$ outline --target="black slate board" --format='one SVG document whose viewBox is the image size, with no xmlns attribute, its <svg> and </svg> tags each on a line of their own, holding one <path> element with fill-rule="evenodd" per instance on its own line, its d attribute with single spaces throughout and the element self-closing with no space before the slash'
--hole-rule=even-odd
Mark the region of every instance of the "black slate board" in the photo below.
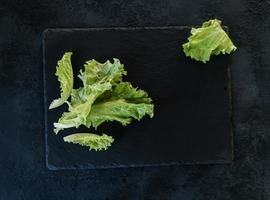
<svg viewBox="0 0 270 200">
<path fill-rule="evenodd" d="M 45 110 L 46 158 L 48 168 L 53 170 L 62 169 L 89 168 L 129 167 L 142 166 L 153 166 L 179 164 L 218 163 L 230 162 L 233 156 L 232 149 L 230 85 L 229 72 L 229 56 L 216 56 L 207 64 L 196 62 L 184 56 L 180 46 L 189 35 L 190 27 L 157 27 L 155 28 L 120 28 L 58 29 L 47 29 L 44 33 L 44 76 Z M 63 111 L 67 110 L 67 106 L 48 111 L 48 105 L 55 98 L 59 96 L 59 85 L 54 75 L 56 63 L 67 50 L 74 53 L 72 59 L 75 77 L 86 60 L 94 58 L 101 61 L 118 57 L 125 66 L 129 75 L 124 79 L 130 81 L 133 85 L 146 90 L 153 99 L 155 106 L 155 117 L 151 119 L 146 117 L 140 122 L 135 121 L 125 128 L 117 123 L 108 123 L 101 126 L 96 133 L 104 132 L 116 138 L 113 146 L 106 152 L 90 152 L 85 148 L 75 145 L 66 143 L 62 140 L 63 136 L 79 131 L 96 132 L 82 127 L 78 130 L 73 129 L 61 132 L 57 136 L 53 134 L 53 124 Z M 76 78 L 75 86 L 79 87 L 80 83 Z"/>
</svg>

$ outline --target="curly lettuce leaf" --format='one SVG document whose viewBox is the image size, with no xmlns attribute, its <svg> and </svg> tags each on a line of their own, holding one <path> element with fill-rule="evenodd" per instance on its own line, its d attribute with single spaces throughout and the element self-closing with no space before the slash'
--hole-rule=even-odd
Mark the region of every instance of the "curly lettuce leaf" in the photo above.
<svg viewBox="0 0 270 200">
<path fill-rule="evenodd" d="M 111 91 L 103 94 L 92 107 L 90 114 L 87 120 L 87 125 L 88 127 L 92 126 L 96 129 L 101 123 L 108 121 L 116 121 L 120 122 L 124 126 L 131 123 L 132 119 L 141 120 L 146 114 L 153 118 L 154 112 L 154 105 L 150 103 L 153 101 L 148 96 L 146 92 L 133 87 L 129 82 L 123 82 L 113 87 Z"/>
<path fill-rule="evenodd" d="M 220 20 L 214 19 L 215 20 L 210 20 L 202 24 L 202 27 L 198 28 L 192 28 L 191 31 L 191 36 L 188 38 L 188 42 L 182 45 L 183 49 L 184 52 L 186 56 L 190 56 L 191 58 L 196 60 L 205 63 L 210 60 L 211 55 L 228 54 L 236 50 L 237 49 L 236 47 L 231 40 L 224 30 L 222 29 Z"/>
<path fill-rule="evenodd" d="M 128 82 L 122 82 L 115 85 L 113 86 L 112 90 L 108 91 L 107 91 L 103 94 L 97 99 L 97 103 L 103 101 L 105 101 L 109 99 L 111 100 L 116 99 L 125 99 L 128 101 L 135 103 L 151 103 L 152 101 L 152 100 L 145 91 L 141 89 L 135 88 Z"/>
<path fill-rule="evenodd" d="M 89 150 L 101 151 L 102 150 L 107 150 L 111 145 L 114 141 L 114 140 L 112 137 L 105 134 L 99 135 L 94 134 L 90 133 L 75 133 L 77 134 L 72 134 L 67 136 L 63 138 L 65 142 L 77 144 L 80 144 L 78 145 L 89 147 Z"/>
<path fill-rule="evenodd" d="M 72 90 L 71 97 L 71 103 L 68 102 L 69 106 L 69 112 L 64 112 L 56 124 L 54 122 L 54 132 L 57 133 L 61 130 L 66 128 L 77 127 L 84 125 L 88 127 L 87 116 L 91 113 L 92 105 L 98 97 L 106 91 L 111 90 L 112 85 L 122 80 L 122 76 L 126 74 L 123 66 L 118 59 L 114 59 L 114 62 L 112 63 L 108 61 L 102 64 L 94 60 L 87 61 L 85 65 L 84 64 L 85 69 L 83 72 L 81 69 L 79 77 L 83 83 L 83 87 L 78 89 Z"/>
<path fill-rule="evenodd" d="M 62 59 L 58 61 L 58 64 L 56 68 L 56 72 L 55 74 L 58 78 L 59 83 L 60 81 L 60 85 L 61 91 L 60 98 L 53 100 L 49 107 L 49 109 L 52 109 L 60 106 L 65 103 L 65 102 L 69 97 L 71 93 L 73 86 L 73 71 L 71 62 L 71 58 L 72 52 L 68 52 L 63 55 Z"/>
<path fill-rule="evenodd" d="M 84 66 L 85 70 L 84 71 L 80 70 L 80 73 L 78 77 L 83 81 L 83 85 L 85 86 L 94 84 L 98 82 L 105 82 L 116 83 L 122 81 L 122 76 L 127 74 L 127 73 L 124 69 L 124 65 L 120 63 L 120 60 L 116 58 L 113 59 L 114 62 L 112 64 L 109 60 L 104 63 L 101 63 L 93 59 L 86 62 Z"/>
</svg>

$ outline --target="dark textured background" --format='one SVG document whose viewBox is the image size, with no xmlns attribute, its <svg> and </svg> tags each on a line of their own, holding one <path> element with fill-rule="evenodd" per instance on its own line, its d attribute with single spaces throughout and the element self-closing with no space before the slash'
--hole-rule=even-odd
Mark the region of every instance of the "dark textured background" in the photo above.
<svg viewBox="0 0 270 200">
<path fill-rule="evenodd" d="M 173 0 L 156 1 L 152 0 L 57 0 L 53 1 L 29 0 L 0 0 L 0 9 L 0 131 L 1 136 L 0 145 L 0 200 L 26 199 L 45 200 L 71 199 L 92 200 L 138 200 L 143 199 L 152 200 L 210 200 L 214 199 L 223 200 L 227 199 L 244 200 L 270 199 L 270 75 L 270 1 L 245 0 L 191 0 L 187 1 Z M 43 121 L 42 78 L 42 31 L 49 27 L 80 27 L 137 26 L 198 25 L 212 17 L 217 17 L 223 20 L 230 30 L 231 36 L 240 49 L 232 55 L 232 69 L 234 116 L 235 161 L 230 165 L 211 165 L 153 168 L 144 168 L 73 171 L 50 171 L 45 168 Z"/>
</svg>

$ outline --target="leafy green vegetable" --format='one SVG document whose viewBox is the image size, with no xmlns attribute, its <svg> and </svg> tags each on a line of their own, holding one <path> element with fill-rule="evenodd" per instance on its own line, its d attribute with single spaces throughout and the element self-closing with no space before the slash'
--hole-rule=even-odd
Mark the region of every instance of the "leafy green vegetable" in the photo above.
<svg viewBox="0 0 270 200">
<path fill-rule="evenodd" d="M 94 134 L 90 133 L 75 133 L 77 134 L 72 134 L 67 136 L 63 138 L 65 142 L 77 144 L 89 147 L 89 150 L 93 150 L 92 149 L 96 151 L 107 150 L 111 145 L 114 141 L 114 140 L 112 137 L 105 134 L 99 135 Z"/>
<path fill-rule="evenodd" d="M 93 59 L 85 62 L 87 63 L 84 66 L 85 70 L 84 71 L 80 70 L 80 74 L 79 77 L 83 82 L 84 86 L 90 85 L 94 84 L 98 82 L 106 82 L 116 83 L 122 81 L 122 77 L 123 75 L 127 75 L 127 73 L 124 69 L 124 65 L 120 63 L 119 59 L 114 58 L 113 61 L 115 62 L 111 63 L 109 60 L 104 63 L 100 63 L 97 61 Z"/>
<path fill-rule="evenodd" d="M 113 63 L 107 61 L 104 63 L 100 63 L 94 59 L 86 62 L 84 66 L 84 71 L 80 69 L 80 74 L 77 76 L 81 79 L 83 86 L 73 90 L 73 74 L 70 56 L 73 54 L 70 52 L 64 54 L 63 58 L 58 63 L 56 74 L 60 83 L 61 89 L 61 98 L 54 100 L 50 106 L 50 109 L 57 107 L 66 102 L 68 105 L 68 112 L 64 112 L 57 122 L 54 125 L 54 131 L 56 134 L 61 130 L 74 127 L 78 128 L 79 126 L 83 125 L 89 128 L 92 127 L 96 128 L 101 124 L 107 121 L 117 121 L 124 125 L 129 124 L 133 119 L 140 120 L 146 115 L 153 117 L 154 113 L 154 106 L 151 99 L 145 91 L 135 88 L 128 82 L 123 82 L 122 77 L 128 74 L 118 59 L 113 59 Z M 98 135 L 90 133 L 76 133 L 64 137 L 64 141 L 67 142 L 86 146 L 97 151 L 106 150 L 113 143 L 114 139 L 106 134 Z M 69 96 L 71 96 L 71 100 L 68 101 Z"/>
<path fill-rule="evenodd" d="M 122 82 L 122 76 L 127 74 L 123 66 L 118 59 L 114 59 L 113 63 L 108 61 L 102 64 L 94 60 L 87 61 L 84 66 L 85 70 L 80 72 L 79 78 L 83 81 L 83 87 L 72 90 L 71 97 L 71 102 L 68 102 L 69 108 L 69 112 L 65 112 L 60 118 L 57 123 L 54 123 L 55 133 L 57 133 L 61 130 L 66 128 L 77 127 L 83 125 L 89 128 L 92 127 L 97 128 L 102 123 L 106 121 L 117 121 L 124 125 L 129 124 L 133 118 L 139 120 L 146 114 L 153 118 L 154 107 L 150 99 L 145 91 L 133 88 L 131 84 L 127 82 Z"/>
<path fill-rule="evenodd" d="M 52 109 L 60 106 L 65 103 L 65 102 L 69 97 L 71 93 L 73 86 L 73 72 L 72 68 L 71 59 L 72 52 L 68 52 L 63 55 L 62 59 L 58 61 L 58 64 L 56 68 L 56 72 L 55 74 L 58 78 L 59 83 L 60 81 L 61 94 L 60 98 L 53 100 L 54 101 L 50 104 L 49 109 Z"/>
<path fill-rule="evenodd" d="M 100 97 L 94 105 L 93 104 L 92 110 L 87 120 L 87 125 L 88 127 L 92 126 L 96 128 L 104 122 L 109 121 L 119 121 L 122 125 L 126 125 L 131 122 L 133 118 L 139 120 L 141 120 L 143 116 L 148 115 L 153 118 L 154 112 L 154 105 L 150 103 L 152 101 L 148 96 L 146 92 L 142 90 L 138 90 L 135 88 L 133 88 L 131 84 L 127 82 L 122 82 L 112 88 L 112 90 Z"/>
<path fill-rule="evenodd" d="M 205 63 L 209 60 L 211 55 L 228 54 L 236 50 L 237 49 L 234 45 L 231 40 L 221 26 L 221 21 L 216 19 L 212 20 L 202 23 L 202 27 L 198 28 L 192 28 L 191 31 L 191 35 L 188 39 L 188 42 L 182 45 L 185 54 L 198 61 L 201 61 Z"/>
</svg>

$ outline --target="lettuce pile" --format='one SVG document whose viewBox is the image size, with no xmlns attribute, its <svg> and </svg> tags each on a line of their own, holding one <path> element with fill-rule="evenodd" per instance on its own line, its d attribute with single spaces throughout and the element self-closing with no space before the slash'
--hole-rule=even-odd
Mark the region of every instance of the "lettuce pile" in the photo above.
<svg viewBox="0 0 270 200">
<path fill-rule="evenodd" d="M 71 60 L 72 52 L 67 52 L 58 63 L 56 74 L 60 83 L 61 91 L 61 95 L 59 99 L 53 101 L 50 106 L 50 109 L 58 107 L 64 103 L 68 103 L 68 111 L 63 113 L 58 122 L 54 123 L 54 131 L 56 134 L 60 131 L 69 128 L 77 128 L 82 125 L 91 128 L 97 129 L 99 125 L 107 121 L 116 121 L 125 126 L 129 124 L 133 119 L 140 120 L 146 115 L 153 117 L 154 113 L 154 106 L 151 99 L 145 91 L 134 87 L 128 82 L 123 81 L 122 79 L 127 73 L 124 68 L 124 65 L 120 63 L 119 59 L 114 58 L 113 62 L 107 61 L 105 63 L 101 63 L 93 59 L 86 62 L 84 66 L 84 70 L 80 70 L 80 74 L 78 76 L 82 83 L 82 87 L 73 90 L 73 76 Z M 98 135 L 90 133 L 81 133 L 77 134 L 73 134 L 65 137 L 64 141 L 79 144 L 83 146 L 87 146 L 91 149 L 97 150 L 106 150 L 111 144 L 114 141 L 112 137 L 105 134 L 101 135 Z"/>
<path fill-rule="evenodd" d="M 211 55 L 228 54 L 236 50 L 237 49 L 234 45 L 229 37 L 226 33 L 222 28 L 221 25 L 221 21 L 216 19 L 214 19 L 203 23 L 201 28 L 192 28 L 191 31 L 191 35 L 188 39 L 188 42 L 182 45 L 185 55 L 188 56 L 197 61 L 201 61 L 205 63 L 210 60 Z"/>
</svg>

